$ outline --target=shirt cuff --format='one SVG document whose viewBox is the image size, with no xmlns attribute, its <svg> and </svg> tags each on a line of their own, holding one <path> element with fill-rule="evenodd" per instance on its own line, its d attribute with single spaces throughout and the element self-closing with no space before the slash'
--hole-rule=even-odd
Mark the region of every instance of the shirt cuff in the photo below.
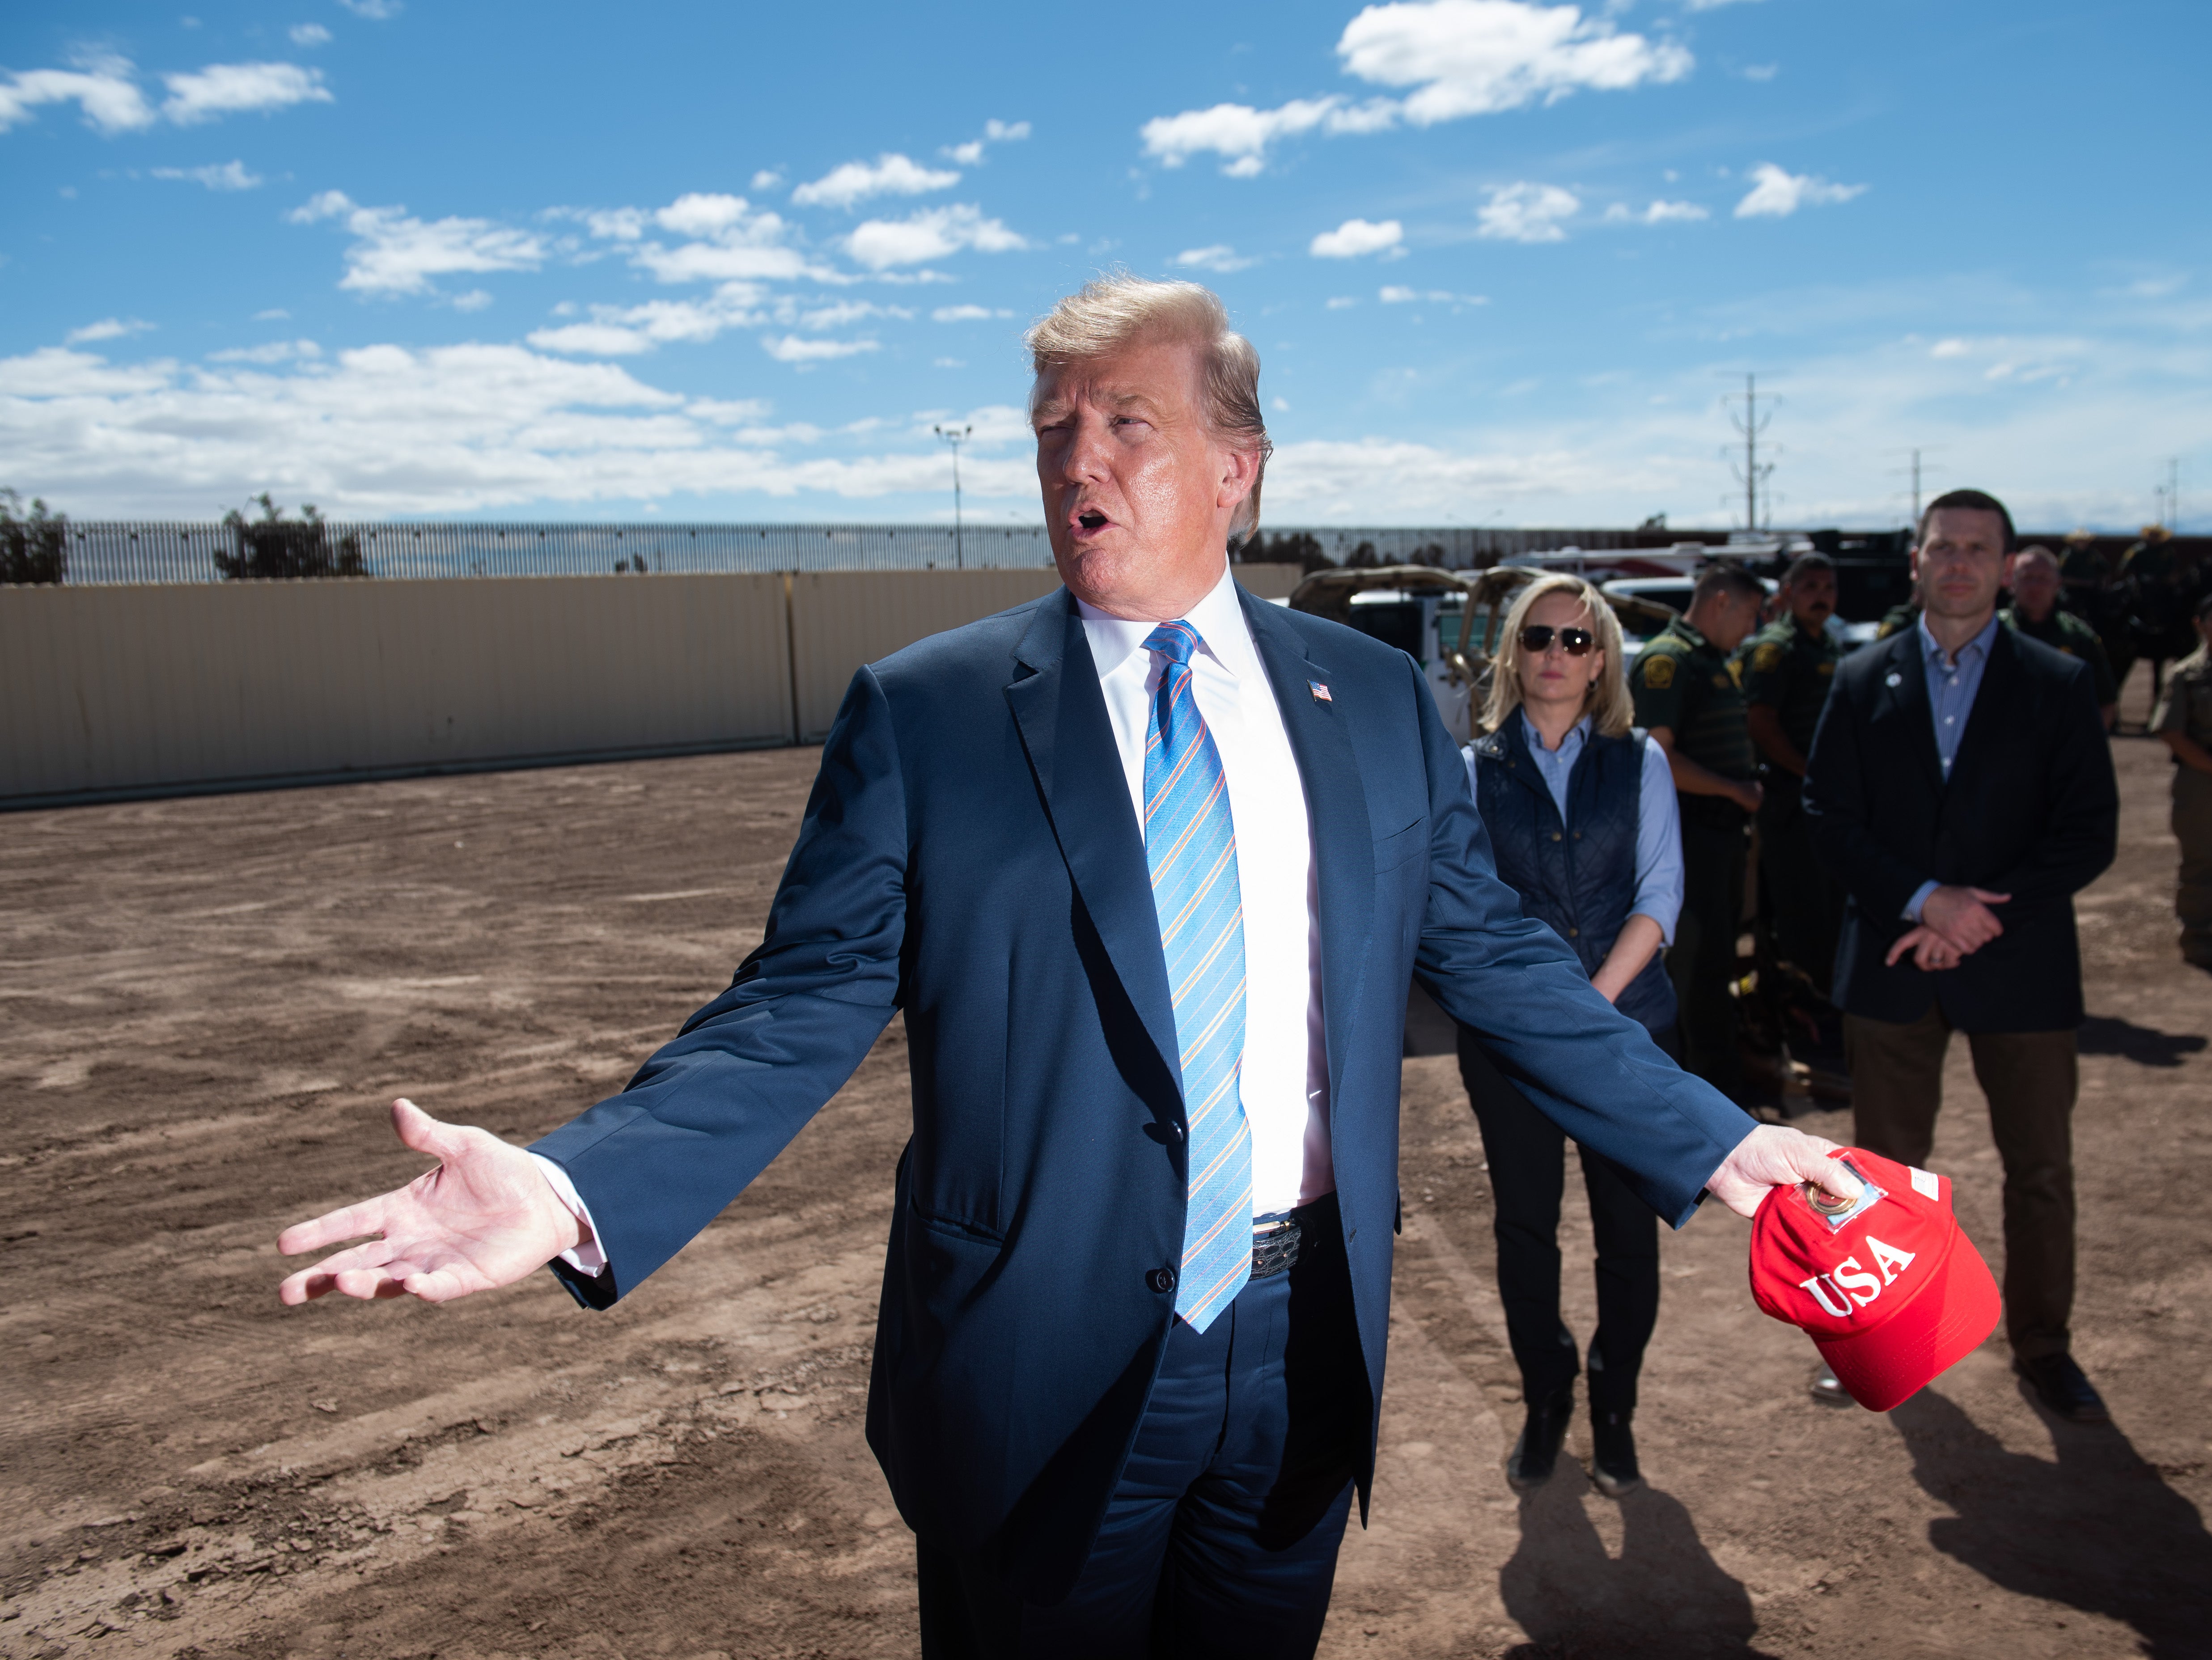
<svg viewBox="0 0 2212 1660">
<path fill-rule="evenodd" d="M 1926 900 L 1941 885 L 1933 879 L 1923 882 L 1911 896 L 1902 912 L 1903 919 L 1916 925 L 1920 924 L 1923 908 Z"/>
<path fill-rule="evenodd" d="M 560 1253 L 560 1259 L 586 1276 L 596 1277 L 607 1270 L 610 1262 L 600 1244 L 587 1207 L 563 1168 L 543 1156 L 532 1152 L 529 1155 L 535 1161 L 559 1201 L 577 1219 L 583 1234 L 577 1246 Z"/>
</svg>

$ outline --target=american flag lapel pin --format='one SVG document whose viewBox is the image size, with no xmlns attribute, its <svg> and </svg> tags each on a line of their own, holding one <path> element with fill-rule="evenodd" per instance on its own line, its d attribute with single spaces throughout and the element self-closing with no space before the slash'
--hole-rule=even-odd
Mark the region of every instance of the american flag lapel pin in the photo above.
<svg viewBox="0 0 2212 1660">
<path fill-rule="evenodd" d="M 1312 697 L 1316 702 L 1326 703 L 1333 702 L 1328 686 L 1322 682 L 1310 680 L 1309 684 Z"/>
</svg>

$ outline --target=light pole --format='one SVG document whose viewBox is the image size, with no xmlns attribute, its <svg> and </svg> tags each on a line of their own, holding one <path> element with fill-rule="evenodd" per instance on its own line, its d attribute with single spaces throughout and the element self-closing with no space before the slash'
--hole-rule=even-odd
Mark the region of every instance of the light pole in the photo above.
<svg viewBox="0 0 2212 1660">
<path fill-rule="evenodd" d="M 959 456 L 959 447 L 971 436 L 973 429 L 971 424 L 955 431 L 942 426 L 933 426 L 933 433 L 951 447 L 952 453 L 955 498 L 956 569 L 963 569 Z"/>
</svg>

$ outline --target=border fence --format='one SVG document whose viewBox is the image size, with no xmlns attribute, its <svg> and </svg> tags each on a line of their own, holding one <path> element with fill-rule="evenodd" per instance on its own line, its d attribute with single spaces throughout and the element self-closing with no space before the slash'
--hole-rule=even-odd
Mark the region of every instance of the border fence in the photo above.
<svg viewBox="0 0 2212 1660">
<path fill-rule="evenodd" d="M 1033 569 L 1053 562 L 1044 526 L 903 524 L 410 523 L 251 520 L 234 524 L 70 520 L 64 532 L 65 585 L 216 582 L 234 576 L 349 575 L 404 580 L 622 574 L 746 574 L 945 569 Z M 1727 540 L 1723 532 L 1443 527 L 1267 526 L 1240 556 L 1266 562 L 1287 543 L 1310 537 L 1325 558 L 1342 565 L 1365 547 L 1375 563 L 1419 562 L 1460 569 L 1570 546 L 1600 550 Z"/>
</svg>

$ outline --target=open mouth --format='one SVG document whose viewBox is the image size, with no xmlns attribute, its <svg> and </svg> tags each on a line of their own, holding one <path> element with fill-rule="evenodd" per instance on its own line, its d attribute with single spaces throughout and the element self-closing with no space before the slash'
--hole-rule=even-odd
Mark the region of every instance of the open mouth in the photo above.
<svg viewBox="0 0 2212 1660">
<path fill-rule="evenodd" d="M 1104 527 L 1109 522 L 1106 515 L 1096 510 L 1090 510 L 1079 514 L 1076 517 L 1076 523 L 1081 528 L 1087 531 L 1095 531 Z"/>
</svg>

